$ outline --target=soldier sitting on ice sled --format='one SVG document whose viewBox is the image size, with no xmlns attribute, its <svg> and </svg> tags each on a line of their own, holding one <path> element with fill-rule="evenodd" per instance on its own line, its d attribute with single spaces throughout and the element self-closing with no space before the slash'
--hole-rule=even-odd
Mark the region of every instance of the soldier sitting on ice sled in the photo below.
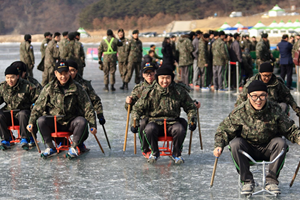
<svg viewBox="0 0 300 200">
<path fill-rule="evenodd" d="M 265 83 L 268 89 L 267 94 L 268 92 L 268 99 L 278 103 L 281 107 L 282 108 L 282 112 L 288 113 L 289 109 L 289 104 L 299 117 L 300 115 L 300 107 L 298 107 L 296 102 L 291 94 L 289 89 L 285 86 L 284 81 L 280 78 L 282 77 L 276 77 L 273 73 L 273 67 L 270 63 L 266 62 L 260 65 L 259 73 L 252 77 L 250 79 L 245 85 L 243 89 L 243 91 L 239 96 L 236 102 L 235 106 L 237 106 L 247 100 L 247 93 L 248 87 L 251 82 L 255 80 L 260 80 Z"/>
<path fill-rule="evenodd" d="M 165 66 L 158 69 L 156 75 L 156 82 L 152 89 L 145 89 L 140 97 L 133 107 L 131 122 L 133 123 L 134 119 L 136 119 L 137 126 L 135 128 L 132 123 L 131 132 L 137 133 L 139 124 L 138 120 L 146 113 L 148 117 L 148 123 L 144 130 L 144 134 L 150 147 L 152 152 L 148 160 L 149 163 L 154 163 L 159 158 L 160 154 L 158 147 L 158 136 L 164 136 L 164 119 L 167 119 L 167 133 L 169 136 L 173 136 L 173 154 L 171 157 L 177 165 L 178 164 L 185 162 L 181 155 L 182 147 L 186 133 L 186 126 L 184 127 L 179 121 L 180 113 L 180 109 L 182 106 L 188 117 L 189 129 L 193 131 L 196 127 L 196 106 L 186 90 L 181 86 L 177 85 L 173 80 L 175 75 L 170 67 Z"/>
<path fill-rule="evenodd" d="M 5 110 L 9 111 L 16 110 L 14 113 L 14 121 L 15 125 L 19 125 L 20 127 L 21 144 L 23 149 L 28 150 L 30 146 L 34 144 L 34 140 L 27 131 L 26 128 L 30 114 L 31 107 L 38 97 L 40 93 L 40 91 L 37 87 L 26 80 L 19 78 L 19 72 L 15 66 L 11 66 L 5 69 L 5 81 L 0 84 L 0 104 L 6 103 L 6 106 L 0 110 L 0 132 L 2 140 L 1 143 L 0 148 L 4 150 L 11 147 L 10 146 L 11 135 L 8 129 L 8 126 L 11 126 L 11 116 L 9 112 L 2 112 Z"/>
<path fill-rule="evenodd" d="M 89 123 L 90 127 L 90 131 L 93 135 L 97 133 L 95 112 L 87 94 L 81 86 L 70 77 L 69 68 L 67 62 L 61 61 L 56 63 L 55 70 L 55 74 L 56 78 L 45 86 L 36 102 L 31 114 L 27 128 L 30 132 L 37 123 L 37 125 L 44 141 L 48 147 L 41 155 L 47 157 L 57 154 L 57 151 L 52 142 L 51 133 L 54 133 L 54 119 L 44 116 L 44 112 L 48 115 L 64 116 L 57 119 L 57 131 L 69 131 L 73 133 L 73 142 L 68 152 L 68 156 L 74 157 L 78 156 L 76 149 L 77 145 L 82 153 L 86 149 L 83 143 L 88 137 L 88 128 L 87 124 Z"/>
<path fill-rule="evenodd" d="M 243 183 L 241 194 L 251 195 L 254 190 L 254 183 L 253 176 L 249 169 L 249 162 L 248 158 L 238 151 L 242 150 L 249 154 L 254 160 L 273 160 L 284 148 L 284 154 L 272 164 L 269 165 L 268 173 L 266 176 L 266 190 L 276 194 L 280 194 L 280 190 L 278 187 L 279 180 L 278 182 L 279 173 L 283 165 L 288 146 L 283 136 L 292 142 L 300 144 L 300 129 L 295 125 L 293 121 L 286 116 L 282 111 L 281 107 L 276 103 L 268 99 L 267 86 L 261 80 L 253 80 L 248 86 L 248 92 L 247 97 L 248 99 L 235 108 L 223 122 L 219 126 L 215 135 L 215 144 L 214 155 L 219 158 L 225 146 L 229 145 L 231 149 L 231 153 L 240 175 L 241 182 Z"/>
</svg>

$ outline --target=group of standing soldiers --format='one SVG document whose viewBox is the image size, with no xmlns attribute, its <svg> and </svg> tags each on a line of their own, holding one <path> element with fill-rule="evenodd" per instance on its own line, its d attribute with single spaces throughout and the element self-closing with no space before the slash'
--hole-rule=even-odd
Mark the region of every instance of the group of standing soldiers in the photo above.
<svg viewBox="0 0 300 200">
<path fill-rule="evenodd" d="M 78 65 L 78 72 L 82 77 L 85 64 L 85 55 L 83 45 L 79 42 L 80 38 L 80 32 L 73 32 L 69 33 L 67 32 L 63 32 L 63 37 L 61 40 L 61 35 L 59 32 L 55 32 L 54 35 L 47 31 L 44 35 L 44 39 L 42 43 L 40 48 L 42 59 L 37 68 L 43 72 L 42 82 L 42 86 L 44 86 L 55 78 L 54 72 L 55 64 L 61 60 L 71 60 L 75 61 Z M 23 41 L 20 46 L 20 60 L 27 65 L 27 75 L 33 77 L 33 69 L 35 62 L 33 46 L 31 44 L 31 35 L 26 34 Z"/>
</svg>

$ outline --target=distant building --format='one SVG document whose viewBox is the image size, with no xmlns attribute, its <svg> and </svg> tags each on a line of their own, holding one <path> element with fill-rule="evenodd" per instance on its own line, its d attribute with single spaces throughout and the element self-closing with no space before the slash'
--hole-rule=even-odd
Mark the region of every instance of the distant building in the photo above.
<svg viewBox="0 0 300 200">
<path fill-rule="evenodd" d="M 268 13 L 269 17 L 271 17 L 281 16 L 285 15 L 285 10 L 281 8 L 277 5 L 275 5 L 271 10 L 270 9 Z"/>
</svg>

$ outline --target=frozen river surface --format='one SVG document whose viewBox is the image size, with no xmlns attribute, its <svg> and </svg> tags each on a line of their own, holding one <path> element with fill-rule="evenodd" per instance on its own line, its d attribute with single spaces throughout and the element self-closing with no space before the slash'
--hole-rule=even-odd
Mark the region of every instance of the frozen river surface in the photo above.
<svg viewBox="0 0 300 200">
<path fill-rule="evenodd" d="M 69 160 L 64 157 L 65 153 L 61 153 L 57 156 L 44 160 L 40 156 L 35 148 L 27 152 L 17 145 L 8 151 L 0 152 L 0 183 L 1 187 L 0 198 L 5 199 L 245 199 L 240 195 L 238 177 L 227 146 L 219 159 L 213 188 L 209 189 L 215 158 L 212 153 L 214 141 L 214 135 L 218 125 L 233 109 L 236 96 L 224 93 L 219 94 L 209 92 L 203 93 L 191 91 L 191 97 L 201 102 L 200 117 L 204 150 L 200 149 L 198 129 L 193 133 L 192 152 L 188 157 L 188 147 L 190 135 L 189 130 L 184 144 L 183 153 L 186 162 L 178 167 L 167 157 L 162 157 L 153 165 L 148 164 L 139 150 L 134 156 L 133 139 L 133 134 L 128 132 L 127 152 L 123 153 L 123 146 L 127 113 L 124 107 L 125 98 L 130 92 L 134 85 L 130 84 L 130 91 L 124 92 L 119 90 L 121 83 L 118 71 L 116 75 L 117 82 L 116 84 L 117 92 L 103 93 L 103 72 L 98 69 L 97 61 L 88 61 L 84 73 L 84 78 L 91 80 L 94 88 L 102 100 L 104 108 L 104 115 L 107 121 L 105 125 L 112 148 L 108 148 L 102 128 L 98 123 L 98 137 L 104 149 L 105 155 L 101 152 L 94 138 L 91 134 L 85 143 L 91 151 L 77 159 Z M 296 179 L 291 189 L 289 185 L 299 161 L 300 153 L 300 146 L 290 143 L 290 150 L 287 155 L 285 165 L 279 178 L 282 193 L 277 199 L 300 199 L 300 174 Z M 4 82 L 4 70 L 12 62 L 19 59 L 19 45 L 9 44 L 11 45 L 0 45 L 0 58 L 1 62 L 0 73 L 0 80 Z M 34 45 L 37 64 L 40 60 L 39 45 Z M 41 72 L 34 69 L 34 76 L 41 82 Z M 261 173 L 254 174 L 257 183 L 261 184 Z M 275 197 L 259 196 L 254 199 L 275 199 Z M 298 119 L 292 110 L 291 117 L 298 125 Z M 45 146 L 40 142 L 40 146 L 43 151 Z M 299 105 L 299 97 L 295 97 Z M 37 139 L 41 141 L 40 134 Z M 185 112 L 181 115 L 186 117 Z"/>
</svg>

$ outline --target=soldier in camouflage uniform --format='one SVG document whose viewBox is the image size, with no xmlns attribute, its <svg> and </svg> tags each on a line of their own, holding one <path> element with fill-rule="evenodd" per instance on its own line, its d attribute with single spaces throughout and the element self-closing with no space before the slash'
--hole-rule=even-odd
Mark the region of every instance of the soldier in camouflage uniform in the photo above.
<svg viewBox="0 0 300 200">
<path fill-rule="evenodd" d="M 300 46 L 300 40 L 296 40 L 298 41 L 293 45 L 292 54 L 292 58 L 294 58 L 295 54 L 296 51 L 299 50 Z"/>
<path fill-rule="evenodd" d="M 45 32 L 44 35 L 44 41 L 43 39 L 42 43 L 40 47 L 41 57 L 42 58 L 41 61 L 37 67 L 38 70 L 43 71 L 44 71 L 44 64 L 45 50 L 49 42 L 51 41 L 52 37 L 50 37 L 51 33 L 49 32 Z"/>
<path fill-rule="evenodd" d="M 128 64 L 128 55 L 127 50 L 128 46 L 127 45 L 129 44 L 129 40 L 126 38 L 125 37 L 125 33 L 123 29 L 119 29 L 118 32 L 119 39 L 123 44 L 122 46 L 118 46 L 118 51 L 117 49 L 118 57 L 118 63 L 119 71 L 122 79 L 123 85 L 119 88 L 122 90 L 124 90 L 125 84 L 124 80 L 125 78 L 124 73 L 124 69 L 126 69 L 126 65 Z"/>
<path fill-rule="evenodd" d="M 140 73 L 141 63 L 143 55 L 143 48 L 142 43 L 139 39 L 138 36 L 139 32 L 138 30 L 134 30 L 132 34 L 133 39 L 129 40 L 127 51 L 128 59 L 128 63 L 125 70 L 125 67 L 123 71 L 124 73 L 124 80 L 125 86 L 124 84 L 124 89 L 128 90 L 128 83 L 130 82 L 132 75 L 134 69 L 135 71 L 135 83 L 138 84 L 140 83 Z"/>
<path fill-rule="evenodd" d="M 59 45 L 60 59 L 67 59 L 64 57 L 61 56 L 64 55 L 65 48 L 68 44 L 69 43 L 68 36 L 68 31 L 66 31 L 62 33 L 63 38 L 60 40 Z"/>
<path fill-rule="evenodd" d="M 199 68 L 200 74 L 200 88 L 204 90 L 209 90 L 208 86 L 209 84 L 207 77 L 207 68 L 209 64 L 208 45 L 209 38 L 209 34 L 205 33 L 207 34 L 201 35 L 203 36 L 199 39 L 198 54 L 198 59 L 197 64 Z"/>
<path fill-rule="evenodd" d="M 257 43 L 256 48 L 256 63 L 258 67 L 258 71 L 260 65 L 265 62 L 270 62 L 273 56 L 270 51 L 270 47 L 268 41 L 268 35 L 264 33 L 261 37 L 262 37 L 260 41 Z"/>
<path fill-rule="evenodd" d="M 63 47 L 63 53 L 64 54 L 60 55 L 61 59 L 65 58 L 67 60 L 71 60 L 75 61 L 78 65 L 78 72 L 82 77 L 83 75 L 83 68 L 82 57 L 83 47 L 80 42 L 75 41 L 76 35 L 74 32 L 72 32 L 68 34 L 68 37 L 69 41 L 66 46 Z"/>
<path fill-rule="evenodd" d="M 16 110 L 14 113 L 14 121 L 15 125 L 19 125 L 20 127 L 21 144 L 23 149 L 28 150 L 29 146 L 28 141 L 30 141 L 30 146 L 34 143 L 34 139 L 30 137 L 31 135 L 27 132 L 26 127 L 30 115 L 30 111 L 33 105 L 40 94 L 40 90 L 32 84 L 26 80 L 19 78 L 19 72 L 16 67 L 10 65 L 5 71 L 5 81 L 0 84 L 0 104 L 4 103 L 6 104 L 4 108 L 0 110 L 0 132 L 2 140 L 0 148 L 3 150 L 10 148 L 11 135 L 8 129 L 8 126 L 11 126 L 11 119 L 10 110 Z"/>
<path fill-rule="evenodd" d="M 213 63 L 213 73 L 214 87 L 215 91 L 220 90 L 220 91 L 224 91 L 223 78 L 224 70 L 229 60 L 229 55 L 227 49 L 227 47 L 224 42 L 223 39 L 225 36 L 225 35 L 224 31 L 220 31 L 219 36 L 219 38 L 215 41 L 214 41 L 212 45 Z"/>
<path fill-rule="evenodd" d="M 33 46 L 31 44 L 31 35 L 27 34 L 24 36 L 24 40 L 20 45 L 20 60 L 26 64 L 27 66 L 27 70 L 28 76 L 32 76 L 33 78 L 33 72 L 32 72 L 34 67 L 35 59 L 34 55 Z"/>
<path fill-rule="evenodd" d="M 148 123 L 144 130 L 145 137 L 146 137 L 152 151 L 151 155 L 149 157 L 148 162 L 151 163 L 155 162 L 160 155 L 159 151 L 157 138 L 164 135 L 164 119 L 166 119 L 167 133 L 169 136 L 173 136 L 173 154 L 172 158 L 176 164 L 184 163 L 184 160 L 181 156 L 182 147 L 186 133 L 186 128 L 178 120 L 180 116 L 180 110 L 182 106 L 188 117 L 189 129 L 193 131 L 196 127 L 196 108 L 191 98 L 187 92 L 182 86 L 178 86 L 173 80 L 174 76 L 172 69 L 165 66 L 158 69 L 156 75 L 156 84 L 150 89 L 143 90 L 142 96 L 138 100 L 133 107 L 131 120 L 132 124 L 131 129 L 132 133 L 137 133 L 139 124 L 138 121 L 140 117 L 146 114 L 148 117 Z M 137 127 L 133 127 L 133 119 L 137 119 Z"/>
<path fill-rule="evenodd" d="M 155 79 L 155 67 L 150 63 L 146 63 L 144 67 L 142 69 L 142 75 L 144 79 L 144 81 L 139 84 L 136 85 L 132 91 L 130 96 L 127 96 L 125 105 L 125 109 L 128 110 L 128 105 L 130 104 L 132 109 L 132 107 L 138 100 L 141 96 L 144 90 L 151 89 L 152 89 L 156 82 Z M 141 116 L 141 119 L 139 129 L 139 136 L 141 144 L 141 147 L 142 153 L 145 158 L 149 158 L 151 151 L 149 150 L 149 146 L 143 133 L 143 132 L 148 120 L 147 115 L 143 115 L 145 116 Z"/>
<path fill-rule="evenodd" d="M 55 74 L 56 78 L 44 87 L 32 110 L 27 129 L 31 132 L 33 127 L 38 126 L 39 129 L 44 142 L 48 147 L 42 154 L 41 156 L 46 157 L 54 155 L 58 152 L 57 151 L 52 142 L 51 133 L 54 132 L 54 127 L 53 118 L 47 117 L 44 115 L 61 116 L 57 121 L 57 131 L 69 131 L 73 133 L 73 142 L 68 152 L 68 156 L 75 157 L 78 155 L 76 148 L 77 146 L 81 152 L 86 150 L 85 146 L 83 143 L 88 137 L 88 124 L 89 124 L 91 134 L 97 134 L 96 124 L 95 111 L 91 102 L 87 94 L 81 85 L 74 81 L 70 77 L 69 69 L 67 63 L 68 62 L 61 61 L 56 64 L 55 69 Z"/>
<path fill-rule="evenodd" d="M 250 53 L 252 51 L 256 51 L 256 47 L 257 43 L 256 38 L 254 35 L 252 38 L 251 44 Z"/>
<path fill-rule="evenodd" d="M 42 77 L 42 86 L 44 86 L 50 82 L 55 78 L 54 73 L 55 64 L 60 60 L 60 55 L 58 42 L 60 41 L 60 36 L 61 34 L 57 32 L 55 32 L 53 41 L 52 39 L 47 46 L 45 54 L 45 66 Z"/>
<path fill-rule="evenodd" d="M 77 63 L 72 60 L 68 60 L 67 62 L 69 66 L 69 71 L 72 79 L 81 85 L 88 95 L 90 99 L 99 120 L 100 125 L 104 125 L 106 121 L 103 114 L 103 108 L 100 97 L 97 95 L 91 84 L 91 81 L 86 80 L 81 77 L 78 73 L 78 67 Z"/>
<path fill-rule="evenodd" d="M 193 58 L 192 53 L 194 50 L 191 40 L 188 37 L 190 36 L 181 36 L 178 41 L 177 45 L 177 49 L 179 53 L 179 61 L 178 66 L 180 67 L 181 73 L 181 79 L 183 83 L 187 86 L 189 86 L 189 69 L 193 64 Z"/>
<path fill-rule="evenodd" d="M 245 35 L 243 40 L 240 42 L 244 44 L 242 45 L 241 44 L 241 49 L 242 47 L 243 46 L 244 47 L 245 53 L 249 53 L 250 52 L 251 44 L 250 40 L 249 39 L 249 35 Z"/>
<path fill-rule="evenodd" d="M 246 53 L 244 49 L 242 47 L 241 49 L 242 55 L 242 59 L 243 67 L 245 72 L 245 76 L 243 85 L 245 85 L 247 80 L 253 76 L 253 74 L 252 59 L 250 53 Z"/>
<path fill-rule="evenodd" d="M 249 169 L 250 166 L 248 158 L 239 152 L 239 150 L 243 150 L 256 160 L 272 160 L 284 149 L 284 153 L 279 159 L 269 166 L 268 174 L 266 176 L 266 189 L 274 193 L 279 194 L 280 190 L 278 187 L 278 179 L 279 173 L 283 165 L 288 146 L 285 140 L 282 136 L 294 143 L 300 144 L 300 130 L 294 123 L 294 122 L 281 112 L 281 108 L 278 104 L 268 100 L 267 86 L 261 81 L 255 80 L 248 87 L 247 101 L 245 101 L 233 110 L 229 115 L 218 127 L 215 136 L 214 155 L 219 158 L 225 146 L 229 144 L 232 156 L 237 169 L 240 175 L 241 181 L 244 184 L 241 193 L 247 195 L 251 194 L 254 190 L 254 183 L 253 176 Z"/>
<path fill-rule="evenodd" d="M 86 67 L 85 60 L 85 54 L 83 44 L 79 41 L 80 39 L 80 33 L 78 32 L 74 32 L 76 36 L 75 37 L 75 41 L 80 44 L 80 51 L 79 55 L 80 59 L 80 63 L 78 63 L 78 73 L 82 76 L 83 76 L 83 72 L 85 65 Z"/>
<path fill-rule="evenodd" d="M 109 90 L 108 85 L 111 84 L 111 91 L 115 91 L 114 85 L 115 83 L 115 76 L 117 57 L 117 52 L 118 46 L 122 46 L 123 44 L 121 41 L 115 38 L 113 33 L 111 29 L 107 30 L 107 38 L 103 39 L 100 44 L 98 48 L 98 54 L 99 64 L 103 64 L 101 58 L 103 53 L 103 63 L 104 80 L 105 88 L 104 86 L 104 91 L 108 92 Z M 110 81 L 109 78 L 109 74 L 110 76 Z"/>
<path fill-rule="evenodd" d="M 11 66 L 17 68 L 17 69 L 19 72 L 19 74 L 20 78 L 24 79 L 36 86 L 40 91 L 41 91 L 43 87 L 42 86 L 36 79 L 30 76 L 27 76 L 27 72 L 26 68 L 27 68 L 26 64 L 21 61 L 16 61 L 12 63 Z"/>
<path fill-rule="evenodd" d="M 268 99 L 275 102 L 280 104 L 284 113 L 288 113 L 289 107 L 288 108 L 289 104 L 295 112 L 296 112 L 299 117 L 300 115 L 300 109 L 294 99 L 290 92 L 290 90 L 285 86 L 284 82 L 281 77 L 276 77 L 273 73 L 273 67 L 270 63 L 266 62 L 266 63 L 261 64 L 259 73 L 252 77 L 250 79 L 245 85 L 242 92 L 238 97 L 237 102 L 236 100 L 235 106 L 238 106 L 247 100 L 247 89 L 251 82 L 255 80 L 260 80 L 264 82 L 267 86 L 268 90 Z"/>
</svg>

